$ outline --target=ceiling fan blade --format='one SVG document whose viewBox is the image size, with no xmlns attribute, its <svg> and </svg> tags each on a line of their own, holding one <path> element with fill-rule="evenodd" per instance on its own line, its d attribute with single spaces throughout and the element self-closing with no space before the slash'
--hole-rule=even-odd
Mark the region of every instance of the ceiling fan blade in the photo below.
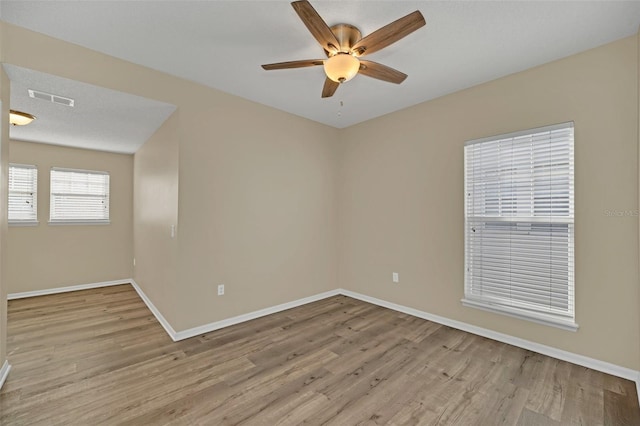
<svg viewBox="0 0 640 426">
<path fill-rule="evenodd" d="M 266 70 L 274 70 L 283 69 L 298 68 L 314 66 L 323 65 L 323 60 L 298 60 L 296 61 L 292 61 L 276 63 L 266 64 L 262 65 L 262 68 Z"/>
<path fill-rule="evenodd" d="M 385 65 L 371 61 L 361 60 L 359 74 L 360 74 L 377 79 L 397 84 L 401 83 L 407 78 L 407 74 L 401 72 Z"/>
<path fill-rule="evenodd" d="M 339 49 L 340 44 L 330 28 L 311 5 L 308 1 L 304 0 L 299 1 L 295 1 L 291 3 L 293 7 L 305 25 L 314 37 L 326 51 L 336 53 Z"/>
<path fill-rule="evenodd" d="M 358 41 L 351 50 L 358 56 L 369 54 L 382 49 L 403 38 L 426 24 L 424 17 L 418 10 L 379 29 Z"/>
<path fill-rule="evenodd" d="M 328 78 L 326 78 L 323 89 L 322 94 L 322 98 L 325 98 L 333 96 L 339 86 L 340 83 L 334 81 Z"/>
</svg>

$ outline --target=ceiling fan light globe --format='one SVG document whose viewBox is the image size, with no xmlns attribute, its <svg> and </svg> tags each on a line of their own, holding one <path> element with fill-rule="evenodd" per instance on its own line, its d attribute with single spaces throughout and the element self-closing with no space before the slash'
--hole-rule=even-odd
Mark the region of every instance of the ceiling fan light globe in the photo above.
<svg viewBox="0 0 640 426">
<path fill-rule="evenodd" d="M 358 72 L 360 68 L 360 63 L 358 59 L 350 54 L 346 53 L 339 53 L 332 56 L 324 61 L 324 69 L 328 78 L 335 82 L 342 83 L 351 80 Z"/>
<path fill-rule="evenodd" d="M 14 110 L 10 110 L 10 124 L 15 126 L 20 125 L 18 126 L 26 125 L 32 122 L 36 117 L 30 114 L 23 112 Z"/>
</svg>

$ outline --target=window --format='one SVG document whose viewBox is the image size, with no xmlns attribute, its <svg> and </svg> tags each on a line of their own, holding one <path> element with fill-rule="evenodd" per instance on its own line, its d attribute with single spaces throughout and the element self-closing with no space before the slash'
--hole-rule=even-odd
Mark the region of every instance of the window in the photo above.
<svg viewBox="0 0 640 426">
<path fill-rule="evenodd" d="M 574 301 L 574 136 L 573 122 L 531 130 L 467 142 L 465 146 L 465 288 L 464 305 L 498 312 L 576 331 Z"/>
<path fill-rule="evenodd" d="M 11 225 L 37 225 L 37 170 L 36 166 L 31 165 L 9 164 L 8 191 L 8 220 Z"/>
<path fill-rule="evenodd" d="M 52 168 L 50 181 L 50 224 L 109 224 L 109 174 L 105 172 Z"/>
</svg>

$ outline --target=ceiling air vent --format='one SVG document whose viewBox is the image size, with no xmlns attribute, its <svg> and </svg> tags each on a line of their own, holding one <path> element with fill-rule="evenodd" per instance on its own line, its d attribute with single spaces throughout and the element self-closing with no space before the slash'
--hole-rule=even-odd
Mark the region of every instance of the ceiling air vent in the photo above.
<svg viewBox="0 0 640 426">
<path fill-rule="evenodd" d="M 74 107 L 74 103 L 75 103 L 74 99 L 69 98 L 48 93 L 30 89 L 28 89 L 29 95 L 31 98 L 44 100 L 50 102 L 57 104 L 64 105 L 70 107 Z"/>
</svg>

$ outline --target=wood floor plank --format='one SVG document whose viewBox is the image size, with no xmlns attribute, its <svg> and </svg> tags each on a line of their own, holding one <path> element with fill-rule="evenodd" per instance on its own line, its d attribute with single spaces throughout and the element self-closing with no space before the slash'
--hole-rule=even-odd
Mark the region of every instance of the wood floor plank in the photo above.
<svg viewBox="0 0 640 426">
<path fill-rule="evenodd" d="M 560 426 L 560 423 L 549 418 L 542 414 L 532 411 L 528 409 L 524 409 L 518 421 L 517 426 Z"/>
<path fill-rule="evenodd" d="M 337 296 L 177 342 L 172 342 L 130 285 L 123 285 L 9 301 L 8 309 L 8 358 L 13 367 L 0 395 L 0 425 L 239 425 L 262 426 L 285 425 L 514 425 L 640 425 L 640 412 L 634 383 L 602 373 L 343 296 Z"/>
<path fill-rule="evenodd" d="M 523 388 L 513 387 L 508 390 L 503 388 L 496 391 L 497 397 L 494 404 L 481 411 L 478 417 L 484 419 L 479 422 L 481 424 L 491 424 L 496 426 L 501 425 L 513 425 L 517 423 L 528 399 L 529 390 Z"/>
<path fill-rule="evenodd" d="M 571 365 L 571 374 L 568 386 L 565 406 L 562 416 L 562 423 L 568 425 L 591 425 L 604 423 L 604 375 L 600 374 L 592 374 L 594 371 L 581 366 Z"/>
<path fill-rule="evenodd" d="M 625 426 L 640 425 L 640 410 L 637 405 L 637 399 L 634 401 L 626 395 L 622 395 L 608 390 L 604 390 L 604 426 Z"/>
<path fill-rule="evenodd" d="M 530 392 L 526 407 L 530 410 L 543 415 L 556 421 L 560 421 L 565 404 L 571 364 L 566 362 L 554 359 L 548 357 L 544 357 L 543 366 L 530 387 Z"/>
</svg>

